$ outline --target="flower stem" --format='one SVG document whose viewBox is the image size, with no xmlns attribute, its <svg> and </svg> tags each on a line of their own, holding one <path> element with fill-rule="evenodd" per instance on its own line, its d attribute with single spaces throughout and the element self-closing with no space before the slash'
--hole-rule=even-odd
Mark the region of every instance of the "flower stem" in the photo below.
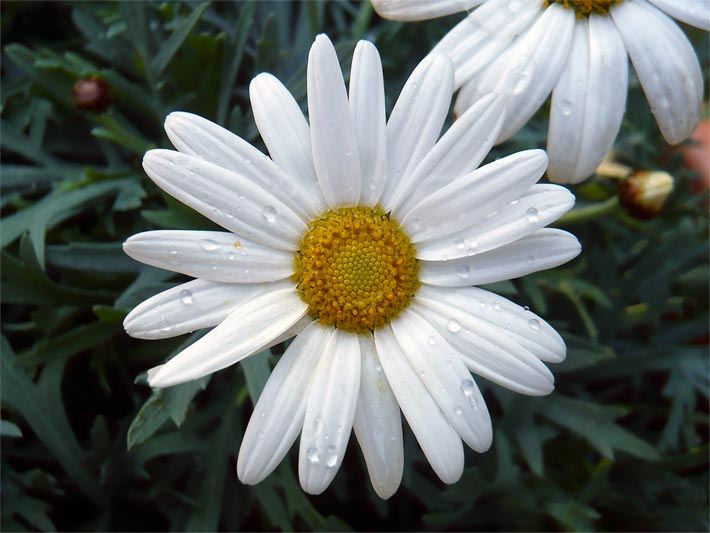
<svg viewBox="0 0 710 533">
<path fill-rule="evenodd" d="M 618 198 L 615 196 L 612 197 L 604 201 L 571 210 L 559 219 L 558 223 L 564 225 L 573 224 L 602 216 L 616 211 L 619 206 Z"/>
</svg>

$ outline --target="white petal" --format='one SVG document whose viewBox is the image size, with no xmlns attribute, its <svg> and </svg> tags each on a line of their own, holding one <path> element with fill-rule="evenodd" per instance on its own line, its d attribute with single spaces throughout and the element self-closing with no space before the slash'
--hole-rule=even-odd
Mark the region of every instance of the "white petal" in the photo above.
<svg viewBox="0 0 710 533">
<path fill-rule="evenodd" d="M 244 483 L 252 485 L 260 482 L 276 468 L 288 451 L 302 429 L 306 407 L 306 395 L 308 387 L 324 347 L 332 332 L 332 328 L 324 328 L 314 321 L 299 334 L 279 360 L 272 372 L 250 418 L 239 452 L 237 467 L 238 478 Z"/>
<path fill-rule="evenodd" d="M 442 261 L 473 255 L 491 250 L 518 240 L 557 220 L 574 205 L 575 198 L 565 187 L 547 184 L 535 184 L 518 199 L 512 201 L 498 210 L 495 215 L 488 216 L 479 223 L 447 236 L 422 242 L 417 244 L 417 258 L 421 260 Z"/>
<path fill-rule="evenodd" d="M 334 478 L 343 459 L 351 431 L 356 408 L 360 383 L 361 361 L 358 335 L 335 329 L 324 348 L 307 392 L 305 419 L 300 442 L 299 457 L 299 477 L 302 488 L 307 493 L 316 495 L 322 493 Z"/>
<path fill-rule="evenodd" d="M 486 1 L 487 0 L 372 0 L 372 4 L 375 10 L 381 17 L 392 20 L 411 21 L 417 21 L 430 19 L 452 14 L 470 9 Z"/>
<path fill-rule="evenodd" d="M 309 213 L 317 213 L 322 209 L 309 194 L 308 182 L 300 176 L 288 175 L 270 159 L 243 139 L 212 122 L 196 115 L 182 112 L 173 112 L 165 120 L 165 129 L 173 145 L 181 152 L 201 158 L 248 178 L 290 207 L 295 212 L 307 218 Z M 317 185 L 314 181 L 313 190 L 317 192 Z"/>
<path fill-rule="evenodd" d="M 688 24 L 710 32 L 710 3 L 706 0 L 649 0 L 657 7 L 664 11 L 671 16 Z"/>
<path fill-rule="evenodd" d="M 485 96 L 470 108 L 444 134 L 411 174 L 407 175 L 400 183 L 390 203 L 392 209 L 407 212 L 414 206 L 433 193 L 460 177 L 476 168 L 488 153 L 499 133 L 505 114 L 504 98 L 491 94 Z"/>
<path fill-rule="evenodd" d="M 407 177 L 432 148 L 438 138 L 449 109 L 453 88 L 453 66 L 450 60 L 444 56 L 436 56 L 426 57 L 415 69 L 405 84 L 391 113 L 387 125 L 387 141 L 388 179 L 380 202 L 386 211 L 392 210 L 390 203 L 398 183 Z"/>
<path fill-rule="evenodd" d="M 307 79 L 309 116 L 311 124 L 311 144 L 315 170 L 322 193 L 330 207 L 357 204 L 361 188 L 361 171 L 356 136 L 340 65 L 333 45 L 324 34 L 317 36 L 309 54 Z"/>
<path fill-rule="evenodd" d="M 663 136 L 670 145 L 680 143 L 691 135 L 699 121 L 703 92 L 703 82 L 699 62 L 692 46 L 682 31 L 670 18 L 648 3 L 635 0 L 628 0 L 611 9 L 611 14 L 623 39 L 637 74 Z"/>
<path fill-rule="evenodd" d="M 253 283 L 273 281 L 287 278 L 294 272 L 294 253 L 279 250 L 250 241 L 227 232 L 175 230 L 159 230 L 134 234 L 123 245 L 124 252 L 134 259 L 153 266 L 207 280 L 231 283 Z"/>
<path fill-rule="evenodd" d="M 401 222 L 414 243 L 420 242 L 446 236 L 479 222 L 501 207 L 518 198 L 534 184 L 543 174 L 547 166 L 547 156 L 543 150 L 527 150 L 499 159 L 455 180 L 432 194 L 403 215 Z"/>
<path fill-rule="evenodd" d="M 557 81 L 568 56 L 575 22 L 575 15 L 573 11 L 553 3 L 540 15 L 529 30 L 518 38 L 500 57 L 489 64 L 482 72 L 467 83 L 459 94 L 455 108 L 456 113 L 460 115 L 474 102 L 487 93 L 496 92 L 508 96 L 506 119 L 497 142 L 504 141 L 520 129 L 539 108 L 547 98 Z"/>
<path fill-rule="evenodd" d="M 255 296 L 265 291 L 269 284 L 226 284 L 198 279 L 174 287 L 155 295 L 134 308 L 126 317 L 123 324 L 127 333 L 133 337 L 144 339 L 162 339 L 180 335 L 204 328 L 216 326 L 223 320 L 239 305 L 246 302 Z"/>
<path fill-rule="evenodd" d="M 429 322 L 434 325 L 449 344 L 462 354 L 463 361 L 471 371 L 504 387 L 523 394 L 532 395 L 545 395 L 554 391 L 554 377 L 541 361 L 519 344 L 510 338 L 499 328 L 441 299 L 428 299 L 418 295 L 412 309 L 420 314 Z"/>
<path fill-rule="evenodd" d="M 577 24 L 569 59 L 553 92 L 548 140 L 548 155 L 550 159 L 548 174 L 551 181 L 562 183 L 579 183 L 594 172 L 611 148 L 618 132 L 624 112 L 628 85 L 628 64 L 625 46 L 609 16 L 592 14 L 588 20 Z"/>
<path fill-rule="evenodd" d="M 560 362 L 565 358 L 566 352 L 564 341 L 556 331 L 550 325 L 537 315 L 526 309 L 498 295 L 476 287 L 444 288 L 423 285 L 418 293 L 416 298 L 445 302 L 489 323 L 503 332 L 541 360 L 554 363 Z"/>
<path fill-rule="evenodd" d="M 473 256 L 447 261 L 420 261 L 420 280 L 425 283 L 438 286 L 455 287 L 484 284 L 521 277 L 531 273 L 555 267 L 565 263 L 580 254 L 581 246 L 576 238 L 570 233 L 560 230 L 544 228 L 524 238 L 502 247 Z"/>
<path fill-rule="evenodd" d="M 360 335 L 362 363 L 359 397 L 353 425 L 355 433 L 362 450 L 373 487 L 380 498 L 387 499 L 396 492 L 401 482 L 403 471 L 403 440 L 400 410 L 380 363 L 372 334 Z"/>
<path fill-rule="evenodd" d="M 349 96 L 350 109 L 356 133 L 361 166 L 362 179 L 360 203 L 374 205 L 379 200 L 387 178 L 386 131 L 386 119 L 383 76 L 380 57 L 375 45 L 366 41 L 359 41 L 355 49 L 352 61 Z"/>
<path fill-rule="evenodd" d="M 391 328 L 403 353 L 438 405 L 444 415 L 466 444 L 477 452 L 484 452 L 489 448 L 492 441 L 492 430 L 491 421 L 484 399 L 457 351 L 449 344 L 433 325 L 410 308 L 402 313 L 397 319 L 392 321 Z"/>
<path fill-rule="evenodd" d="M 246 177 L 195 157 L 168 150 L 150 150 L 144 155 L 143 166 L 147 174 L 155 183 L 169 194 L 230 231 L 265 245 L 286 250 L 295 250 L 301 235 L 307 228 L 305 222 L 281 201 Z"/>
<path fill-rule="evenodd" d="M 392 331 L 391 324 L 375 330 L 374 334 L 377 351 L 382 367 L 403 413 L 423 452 L 438 477 L 444 482 L 450 484 L 456 482 L 462 475 L 464 464 L 464 457 L 461 439 L 437 405 L 432 396 L 413 369 L 402 351 Z"/>
<path fill-rule="evenodd" d="M 447 55 L 453 61 L 455 69 L 455 87 L 459 88 L 505 50 L 517 36 L 529 26 L 542 9 L 542 2 L 533 2 L 510 0 L 488 0 L 452 29 L 433 49 L 431 53 Z"/>
<path fill-rule="evenodd" d="M 256 296 L 239 306 L 213 330 L 174 357 L 149 379 L 150 386 L 162 388 L 196 379 L 227 367 L 258 351 L 297 323 L 306 313 L 307 307 L 298 294 L 295 288 L 283 288 L 286 283 L 274 284 L 274 288 Z"/>
<path fill-rule="evenodd" d="M 301 196 L 305 197 L 304 207 L 312 216 L 320 213 L 326 206 L 316 178 L 311 151 L 310 128 L 298 104 L 285 86 L 271 74 L 261 73 L 252 80 L 249 87 L 250 100 L 256 124 L 273 160 L 289 177 L 296 184 L 303 188 Z"/>
</svg>

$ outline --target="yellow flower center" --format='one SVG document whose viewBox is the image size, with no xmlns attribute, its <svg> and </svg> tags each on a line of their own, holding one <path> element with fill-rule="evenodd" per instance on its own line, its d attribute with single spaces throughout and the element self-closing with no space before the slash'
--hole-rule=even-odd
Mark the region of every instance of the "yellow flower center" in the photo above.
<svg viewBox="0 0 710 533">
<path fill-rule="evenodd" d="M 398 223 L 389 217 L 380 207 L 356 206 L 328 210 L 309 223 L 309 228 L 301 238 L 295 260 L 295 273 L 292 279 L 296 283 L 301 297 L 308 305 L 308 313 L 323 324 L 354 332 L 362 332 L 379 328 L 394 318 L 407 307 L 419 286 L 417 262 L 413 245 Z"/>
<path fill-rule="evenodd" d="M 620 3 L 623 0 L 544 0 L 542 4 L 546 7 L 553 3 L 561 4 L 564 7 L 570 9 L 574 9 L 579 17 L 589 17 L 589 15 L 593 13 L 602 14 L 607 14 L 610 8 Z"/>
</svg>

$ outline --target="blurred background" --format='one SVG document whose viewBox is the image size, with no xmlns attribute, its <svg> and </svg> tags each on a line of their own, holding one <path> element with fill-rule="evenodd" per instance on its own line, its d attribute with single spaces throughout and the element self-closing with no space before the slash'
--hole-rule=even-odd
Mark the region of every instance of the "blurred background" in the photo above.
<svg viewBox="0 0 710 533">
<path fill-rule="evenodd" d="M 305 71 L 308 50 L 316 33 L 326 32 L 335 42 L 346 76 L 357 39 L 375 41 L 383 60 L 388 112 L 412 68 L 463 14 L 423 23 L 404 24 L 379 20 L 367 2 L 336 0 L 294 2 L 2 2 L 1 170 L 2 314 L 1 529 L 6 530 L 420 530 L 699 531 L 708 529 L 708 122 L 701 124 L 694 142 L 672 150 L 662 140 L 637 80 L 631 75 L 627 112 L 611 163 L 575 191 L 578 205 L 557 224 L 575 233 L 583 244 L 583 255 L 564 267 L 488 287 L 546 317 L 569 344 L 567 361 L 553 367 L 558 388 L 549 398 L 527 398 L 478 379 L 493 417 L 494 446 L 483 456 L 467 450 L 464 478 L 452 487 L 441 484 L 428 466 L 410 431 L 405 429 L 405 470 L 401 490 L 387 502 L 379 499 L 370 486 L 362 455 L 353 438 L 334 484 L 322 496 L 310 497 L 299 489 L 294 450 L 275 473 L 255 487 L 242 486 L 235 475 L 236 454 L 253 405 L 283 344 L 204 380 L 154 392 L 145 384 L 145 370 L 162 362 L 205 332 L 163 341 L 132 340 L 122 331 L 121 320 L 138 302 L 181 281 L 179 276 L 134 262 L 122 253 L 121 243 L 133 233 L 154 228 L 210 228 L 212 223 L 160 192 L 141 170 L 142 153 L 153 147 L 170 147 L 161 125 L 170 110 L 187 110 L 216 121 L 262 149 L 249 105 L 248 82 L 265 70 L 282 79 L 305 109 Z M 518 135 L 492 151 L 488 159 L 544 145 L 549 109 L 544 108 Z M 701 59 L 707 89 L 709 40 L 706 33 L 684 27 Z M 664 172 L 661 189 L 650 187 L 645 171 Z"/>
</svg>

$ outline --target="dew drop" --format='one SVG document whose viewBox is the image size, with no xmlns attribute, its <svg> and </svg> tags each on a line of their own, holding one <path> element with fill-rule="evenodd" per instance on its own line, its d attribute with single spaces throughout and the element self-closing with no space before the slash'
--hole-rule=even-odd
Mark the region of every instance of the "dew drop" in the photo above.
<svg viewBox="0 0 710 533">
<path fill-rule="evenodd" d="M 454 407 L 454 413 L 457 415 L 461 415 L 463 411 L 462 407 L 457 405 L 457 406 Z"/>
<path fill-rule="evenodd" d="M 524 311 L 528 311 L 530 310 L 529 306 L 524 306 Z"/>
<path fill-rule="evenodd" d="M 203 239 L 201 242 L 201 246 L 203 250 L 210 252 L 217 251 L 220 247 L 221 249 L 221 244 L 220 244 L 213 240 L 209 239 Z"/>
<path fill-rule="evenodd" d="M 338 456 L 336 447 L 334 445 L 330 445 L 327 449 L 327 454 L 325 463 L 327 467 L 331 468 L 335 467 L 338 461 Z"/>
<path fill-rule="evenodd" d="M 533 264 L 535 260 L 534 256 L 529 256 L 526 258 L 526 262 L 529 264 Z"/>
<path fill-rule="evenodd" d="M 382 366 L 378 363 L 376 363 L 374 367 L 375 372 L 380 373 L 382 372 Z"/>
<path fill-rule="evenodd" d="M 323 432 L 324 428 L 324 422 L 321 416 L 316 416 L 314 420 L 314 427 L 315 435 L 319 435 Z"/>
<path fill-rule="evenodd" d="M 538 221 L 539 219 L 539 214 L 538 210 L 534 207 L 530 207 L 526 212 L 526 215 L 528 222 L 533 223 Z"/>
<path fill-rule="evenodd" d="M 265 206 L 262 210 L 262 215 L 265 220 L 269 223 L 274 223 L 276 220 L 276 210 L 274 207 L 270 206 Z"/>
<path fill-rule="evenodd" d="M 530 319 L 528 322 L 529 327 L 533 330 L 535 331 L 539 331 L 540 329 L 540 324 L 539 320 L 535 319 Z"/>
<path fill-rule="evenodd" d="M 467 265 L 462 265 L 458 270 L 457 272 L 458 276 L 462 279 L 468 279 L 470 275 L 470 267 Z"/>
<path fill-rule="evenodd" d="M 427 339 L 429 345 L 435 345 L 436 343 L 437 342 L 435 337 L 431 336 Z"/>
<path fill-rule="evenodd" d="M 457 237 L 454 241 L 455 247 L 459 250 L 464 250 L 465 248 L 465 242 L 463 238 Z"/>
<path fill-rule="evenodd" d="M 563 116 L 567 117 L 571 115 L 572 111 L 573 105 L 571 101 L 566 99 L 563 99 L 558 102 L 557 106 L 558 108 L 561 112 Z"/>
<path fill-rule="evenodd" d="M 501 307 L 500 302 L 496 301 L 495 303 L 494 301 L 493 308 L 494 310 L 499 311 L 501 310 Z"/>
<path fill-rule="evenodd" d="M 180 291 L 180 299 L 183 304 L 187 305 L 191 305 L 193 302 L 193 295 L 191 291 L 187 289 L 184 289 Z"/>
<path fill-rule="evenodd" d="M 234 261 L 236 258 L 235 254 L 234 253 L 230 253 L 228 254 L 228 258 L 230 261 Z"/>
<path fill-rule="evenodd" d="M 461 389 L 464 395 L 469 398 L 472 397 L 475 391 L 475 386 L 474 382 L 470 379 L 466 379 L 461 382 Z"/>
<path fill-rule="evenodd" d="M 264 432 L 262 431 L 260 431 L 257 436 L 258 440 L 264 440 L 265 436 Z"/>
<path fill-rule="evenodd" d="M 310 446 L 306 451 L 306 456 L 309 462 L 313 464 L 317 464 L 319 461 L 319 453 L 316 447 Z"/>
<path fill-rule="evenodd" d="M 460 331 L 462 327 L 460 323 L 456 320 L 455 319 L 451 319 L 448 323 L 448 330 L 453 333 L 456 333 Z"/>
</svg>

